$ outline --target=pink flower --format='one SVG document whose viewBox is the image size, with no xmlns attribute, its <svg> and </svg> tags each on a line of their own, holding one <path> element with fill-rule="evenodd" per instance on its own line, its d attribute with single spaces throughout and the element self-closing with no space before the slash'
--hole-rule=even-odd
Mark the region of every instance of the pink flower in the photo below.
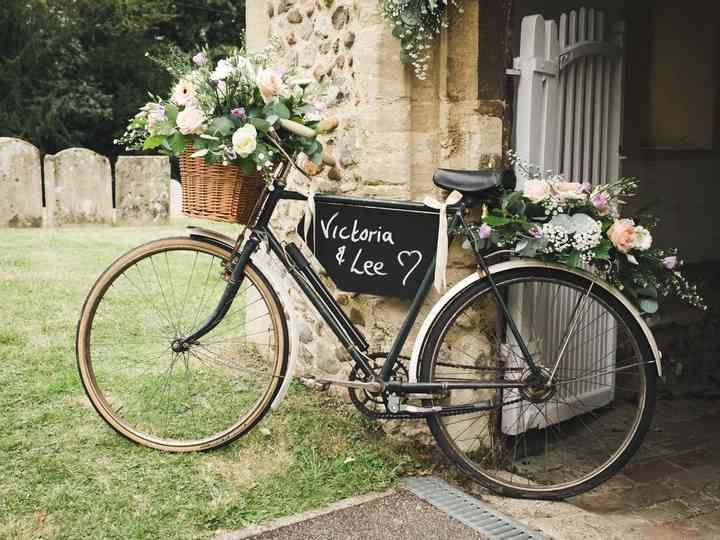
<svg viewBox="0 0 720 540">
<path fill-rule="evenodd" d="M 592 195 L 590 199 L 591 204 L 595 207 L 598 212 L 599 216 L 604 216 L 608 214 L 610 210 L 609 207 L 609 196 L 603 192 L 599 192 Z"/>
<path fill-rule="evenodd" d="M 675 256 L 670 256 L 663 258 L 661 262 L 666 269 L 673 270 L 678 264 L 678 258 Z"/>
<path fill-rule="evenodd" d="M 194 134 L 198 134 L 202 132 L 206 118 L 203 112 L 196 108 L 187 108 L 179 113 L 177 117 L 177 126 L 180 132 L 185 135 Z"/>
<path fill-rule="evenodd" d="M 546 199 L 550 194 L 550 187 L 548 183 L 543 180 L 531 179 L 526 181 L 524 188 L 524 196 L 534 203 L 539 203 Z"/>
<path fill-rule="evenodd" d="M 492 232 L 492 228 L 488 225 L 487 224 L 483 224 L 479 227 L 478 231 L 478 235 L 480 239 L 487 239 L 491 236 Z"/>
<path fill-rule="evenodd" d="M 198 66 L 202 66 L 206 64 L 207 63 L 207 59 L 204 53 L 200 52 L 193 56 L 192 61 Z"/>
<path fill-rule="evenodd" d="M 626 254 L 635 247 L 636 237 L 636 231 L 634 222 L 629 219 L 619 219 L 614 222 L 607 232 L 607 236 L 619 251 Z"/>
<path fill-rule="evenodd" d="M 537 225 L 533 225 L 528 231 L 531 236 L 536 239 L 540 239 L 544 236 L 543 231 L 541 227 Z"/>
<path fill-rule="evenodd" d="M 268 103 L 274 99 L 280 92 L 282 84 L 281 76 L 275 70 L 264 69 L 259 72 L 257 76 L 256 82 L 265 103 Z"/>
<path fill-rule="evenodd" d="M 245 108 L 241 107 L 230 110 L 231 111 L 231 115 L 238 118 L 243 118 L 246 116 L 246 112 Z"/>
</svg>

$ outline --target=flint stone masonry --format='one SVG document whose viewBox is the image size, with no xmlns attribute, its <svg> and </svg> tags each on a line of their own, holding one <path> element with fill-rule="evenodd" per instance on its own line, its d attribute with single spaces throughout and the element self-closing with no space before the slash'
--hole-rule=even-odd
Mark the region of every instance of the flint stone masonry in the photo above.
<svg viewBox="0 0 720 540">
<path fill-rule="evenodd" d="M 110 163 L 108 159 L 88 149 L 71 148 L 54 155 L 45 155 L 45 172 L 46 202 L 49 222 L 54 226 L 61 226 L 67 224 L 100 223 L 111 223 L 113 219 L 112 192 L 112 176 Z"/>
<path fill-rule="evenodd" d="M 42 177 L 39 150 L 31 144 L 21 140 L 10 138 L 0 138 L 0 227 L 38 227 L 43 224 Z"/>
<path fill-rule="evenodd" d="M 386 198 L 420 200 L 427 194 L 440 198 L 447 196 L 432 185 L 432 174 L 437 167 L 469 169 L 501 165 L 503 135 L 502 112 L 504 104 L 494 102 L 491 109 L 480 95 L 478 82 L 480 9 L 478 2 L 466 2 L 464 15 L 450 9 L 449 20 L 451 31 L 438 37 L 432 52 L 434 58 L 429 81 L 419 81 L 399 62 L 400 44 L 380 14 L 378 0 L 255 0 L 247 3 L 247 43 L 250 51 L 265 47 L 273 36 L 283 45 L 281 63 L 299 66 L 298 75 L 314 77 L 325 86 L 331 113 L 340 120 L 338 128 L 320 138 L 327 149 L 311 185 L 300 175 L 290 176 L 290 188 L 300 190 Z M 298 353 L 299 370 L 321 375 L 346 376 L 351 368 L 334 337 L 309 304 L 299 295 L 293 282 L 269 260 L 262 266 L 286 298 L 285 305 L 296 327 L 294 348 Z M 320 274 L 325 284 L 332 290 L 371 342 L 371 352 L 387 351 L 408 308 L 408 302 L 392 298 L 337 292 L 329 278 Z M 274 224 L 275 231 L 300 244 L 294 230 L 304 211 L 302 203 L 283 203 Z M 448 276 L 450 284 L 468 275 L 472 262 L 468 253 L 455 245 L 451 250 Z M 287 12 L 296 8 L 303 19 L 300 23 L 289 22 Z M 438 295 L 433 293 L 420 317 L 421 321 Z M 412 334 L 403 353 L 408 354 L 416 333 Z"/>
<path fill-rule="evenodd" d="M 169 216 L 170 194 L 170 163 L 168 158 L 163 156 L 124 156 L 118 158 L 116 165 L 116 196 L 117 218 L 122 221 L 137 224 L 158 224 L 167 222 Z"/>
</svg>

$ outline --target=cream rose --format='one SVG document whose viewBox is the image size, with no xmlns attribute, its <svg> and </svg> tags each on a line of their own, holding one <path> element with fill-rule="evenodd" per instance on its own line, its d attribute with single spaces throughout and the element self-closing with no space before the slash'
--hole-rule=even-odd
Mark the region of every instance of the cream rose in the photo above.
<svg viewBox="0 0 720 540">
<path fill-rule="evenodd" d="M 245 158 L 254 152 L 257 146 L 257 132 L 255 127 L 251 124 L 247 124 L 236 131 L 232 137 L 233 148 L 241 158 Z"/>
<path fill-rule="evenodd" d="M 639 250 L 644 251 L 650 248 L 653 240 L 651 234 L 645 227 L 641 226 L 636 226 L 635 229 L 636 237 L 634 247 Z"/>
<path fill-rule="evenodd" d="M 623 253 L 627 253 L 635 247 L 636 237 L 636 230 L 634 222 L 629 219 L 619 219 L 614 222 L 607 232 L 607 236 L 617 249 Z"/>
<path fill-rule="evenodd" d="M 587 195 L 582 184 L 575 182 L 554 182 L 552 185 L 552 190 L 557 197 L 561 200 L 583 200 Z"/>
<path fill-rule="evenodd" d="M 547 198 L 550 194 L 550 186 L 546 181 L 537 179 L 531 179 L 526 181 L 523 192 L 525 197 L 534 203 L 538 203 Z"/>
<path fill-rule="evenodd" d="M 282 85 L 282 79 L 275 71 L 267 69 L 259 71 L 257 76 L 256 83 L 258 86 L 264 101 L 268 103 L 274 99 L 280 92 Z"/>
<path fill-rule="evenodd" d="M 205 116 L 202 111 L 194 107 L 190 107 L 178 113 L 176 123 L 180 132 L 185 135 L 201 133 L 204 129 L 204 124 L 206 120 Z"/>
</svg>

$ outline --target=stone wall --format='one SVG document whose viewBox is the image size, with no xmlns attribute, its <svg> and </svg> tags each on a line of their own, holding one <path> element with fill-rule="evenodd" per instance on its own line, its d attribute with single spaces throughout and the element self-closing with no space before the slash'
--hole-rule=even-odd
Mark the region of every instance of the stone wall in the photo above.
<svg viewBox="0 0 720 540">
<path fill-rule="evenodd" d="M 500 165 L 503 136 L 502 113 L 490 113 L 478 94 L 478 29 L 482 2 L 467 2 L 464 14 L 450 13 L 451 32 L 440 36 L 435 47 L 432 77 L 420 83 L 399 61 L 399 45 L 378 10 L 378 0 L 257 0 L 247 4 L 248 48 L 255 51 L 268 44 L 272 38 L 282 43 L 284 64 L 327 85 L 329 97 L 334 97 L 330 111 L 341 121 L 337 130 L 323 138 L 326 149 L 323 166 L 310 185 L 298 175 L 291 177 L 291 186 L 305 192 L 311 191 L 400 199 L 420 200 L 426 195 L 447 196 L 432 186 L 432 172 L 438 167 L 466 169 Z M 348 373 L 350 365 L 340 363 L 345 354 L 312 308 L 296 293 L 294 284 L 268 261 L 267 267 L 290 298 L 301 368 L 332 374 Z M 409 305 L 398 299 L 335 292 L 339 302 L 372 343 L 372 351 L 387 351 Z M 282 208 L 274 228 L 297 241 L 292 231 L 304 212 L 301 204 L 289 202 Z M 449 282 L 467 275 L 471 261 L 457 245 L 450 254 Z M 408 355 L 412 336 L 404 352 Z"/>
</svg>

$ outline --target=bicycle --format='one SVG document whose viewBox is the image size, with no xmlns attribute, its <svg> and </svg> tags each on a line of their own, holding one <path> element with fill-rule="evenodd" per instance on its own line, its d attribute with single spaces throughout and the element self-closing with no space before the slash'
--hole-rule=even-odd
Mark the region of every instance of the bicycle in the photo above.
<svg viewBox="0 0 720 540">
<path fill-rule="evenodd" d="M 101 417 L 120 434 L 147 447 L 174 452 L 199 451 L 220 447 L 244 435 L 282 401 L 293 374 L 287 318 L 278 293 L 252 258 L 263 245 L 280 262 L 352 358 L 354 366 L 348 380 L 310 379 L 315 385 L 346 387 L 355 406 L 370 418 L 425 418 L 436 441 L 448 458 L 473 479 L 503 496 L 558 500 L 590 490 L 618 472 L 637 450 L 650 424 L 655 401 L 656 376 L 661 375 L 660 355 L 650 330 L 632 304 L 618 291 L 591 273 L 484 248 L 467 216 L 493 193 L 500 177 L 494 172 L 437 171 L 435 185 L 464 194 L 460 202 L 450 206 L 449 239 L 469 240 L 478 269 L 446 292 L 430 311 L 415 340 L 409 365 L 401 353 L 433 284 L 434 263 L 426 270 L 390 352 L 372 352 L 366 339 L 342 309 L 295 243 L 281 244 L 268 224 L 280 200 L 307 201 L 306 195 L 286 189 L 291 160 L 278 166 L 246 229 L 235 239 L 208 230 L 192 228 L 188 236 L 161 239 L 139 246 L 116 260 L 96 281 L 83 306 L 76 337 L 78 366 L 86 394 Z M 407 211 L 420 203 L 383 201 L 397 211 Z M 373 202 L 378 200 L 335 196 L 335 202 Z M 551 323 L 562 319 L 562 329 Z"/>
</svg>

